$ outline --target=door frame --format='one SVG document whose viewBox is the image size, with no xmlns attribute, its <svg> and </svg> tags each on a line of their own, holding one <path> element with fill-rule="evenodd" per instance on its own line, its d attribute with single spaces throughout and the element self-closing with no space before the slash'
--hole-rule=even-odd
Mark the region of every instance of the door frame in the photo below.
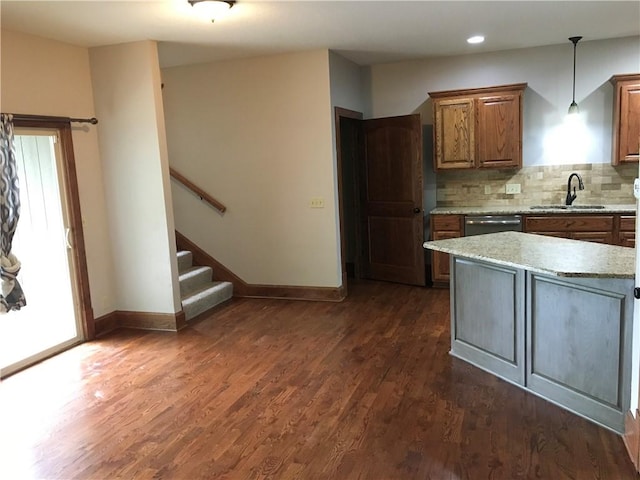
<svg viewBox="0 0 640 480">
<path fill-rule="evenodd" d="M 62 158 L 64 183 L 61 190 L 66 197 L 68 208 L 70 236 L 73 247 L 72 252 L 73 265 L 76 281 L 74 286 L 77 293 L 78 308 L 81 342 L 95 338 L 95 329 L 93 312 L 92 308 L 84 237 L 77 175 L 73 145 L 71 124 L 67 121 L 63 121 L 55 117 L 49 119 L 14 119 L 14 127 L 20 128 L 24 127 L 28 128 L 56 130 L 58 134 Z"/>
<path fill-rule="evenodd" d="M 341 136 L 341 122 L 343 118 L 355 120 L 363 120 L 364 113 L 340 107 L 334 107 L 335 123 L 336 163 L 339 212 L 340 248 L 342 275 L 342 290 L 344 297 L 348 296 L 346 258 L 346 240 L 344 220 L 343 177 L 342 143 Z M 360 184 L 359 165 L 361 161 L 362 150 L 359 144 L 358 149 L 357 163 L 354 174 L 356 181 L 356 204 L 360 206 L 360 198 L 358 192 L 360 189 Z M 359 278 L 360 266 L 360 255 L 358 251 L 356 255 L 355 266 L 356 278 Z M 356 243 L 360 245 L 361 241 L 359 237 L 359 228 L 356 228 Z M 359 134 L 359 143 L 362 137 Z"/>
</svg>

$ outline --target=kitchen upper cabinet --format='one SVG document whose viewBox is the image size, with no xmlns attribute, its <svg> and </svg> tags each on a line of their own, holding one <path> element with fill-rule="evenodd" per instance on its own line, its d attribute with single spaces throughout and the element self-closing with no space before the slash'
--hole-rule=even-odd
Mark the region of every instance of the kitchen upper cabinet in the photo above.
<svg viewBox="0 0 640 480">
<path fill-rule="evenodd" d="M 442 99 L 434 102 L 434 110 L 435 160 L 437 168 L 444 169 L 474 168 L 475 164 L 474 100 L 469 98 L 455 98 L 453 99 Z"/>
<path fill-rule="evenodd" d="M 522 98 L 521 93 L 499 95 L 478 98 L 476 102 L 477 108 L 476 120 L 477 144 L 477 163 L 480 168 L 488 168 L 492 167 L 501 168 L 520 168 L 522 164 L 521 141 L 522 137 L 521 126 L 521 104 Z"/>
<path fill-rule="evenodd" d="M 434 165 L 437 170 L 483 168 L 520 168 L 522 164 L 522 107 L 523 93 L 527 83 L 475 89 L 434 92 L 429 93 L 434 103 Z"/>
<path fill-rule="evenodd" d="M 626 75 L 616 75 L 611 78 L 614 88 L 613 147 L 612 165 L 617 165 L 639 161 L 640 139 L 640 74 L 630 74 Z"/>
</svg>

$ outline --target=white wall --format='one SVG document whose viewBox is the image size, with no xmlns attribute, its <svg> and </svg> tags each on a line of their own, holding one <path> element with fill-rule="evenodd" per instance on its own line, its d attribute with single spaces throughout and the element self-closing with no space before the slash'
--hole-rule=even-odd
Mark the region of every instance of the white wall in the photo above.
<svg viewBox="0 0 640 480">
<path fill-rule="evenodd" d="M 577 48 L 576 99 L 586 124 L 579 147 L 567 148 L 567 137 L 563 123 L 572 96 L 573 46 L 569 41 L 562 45 L 471 55 L 430 59 L 372 66 L 369 71 L 372 96 L 372 117 L 379 117 L 421 112 L 425 124 L 432 124 L 432 103 L 427 92 L 527 82 L 528 88 L 525 93 L 523 147 L 523 165 L 570 163 L 609 163 L 611 155 L 613 87 L 608 81 L 613 74 L 640 72 L 640 37 L 630 37 L 603 41 L 580 41 Z"/>
<path fill-rule="evenodd" d="M 245 281 L 252 284 L 336 287 L 340 285 L 336 234 L 334 171 L 328 51 L 317 51 L 163 69 L 164 93 L 170 164 L 229 208 L 222 216 L 181 186 L 174 183 L 173 191 L 176 228 Z M 310 197 L 324 197 L 325 209 L 310 209 Z"/>
<path fill-rule="evenodd" d="M 108 215 L 114 255 L 113 263 L 118 310 L 160 313 L 174 313 L 181 310 L 177 277 L 174 229 L 168 173 L 168 165 L 158 56 L 155 42 L 145 41 L 90 49 L 91 72 L 97 115 L 100 119 L 99 142 L 103 162 L 106 197 L 109 205 Z"/>
<path fill-rule="evenodd" d="M 363 88 L 363 69 L 356 64 L 334 52 L 329 52 L 330 85 L 331 93 L 331 102 L 333 107 L 340 107 L 360 112 L 367 116 L 369 110 L 368 93 Z"/>
<path fill-rule="evenodd" d="M 2 112 L 77 117 L 95 117 L 90 75 L 89 58 L 87 49 L 21 33 L 1 30 L 1 106 Z M 103 185 L 102 168 L 98 146 L 97 131 L 99 127 L 73 124 L 72 131 L 87 260 L 91 297 L 94 316 L 99 317 L 116 309 L 113 280 L 112 261 Z"/>
</svg>

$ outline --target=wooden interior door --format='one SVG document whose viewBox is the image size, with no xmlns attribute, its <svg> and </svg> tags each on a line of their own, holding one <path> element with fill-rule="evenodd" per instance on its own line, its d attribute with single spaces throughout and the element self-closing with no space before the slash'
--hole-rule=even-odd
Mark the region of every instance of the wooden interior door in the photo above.
<svg viewBox="0 0 640 480">
<path fill-rule="evenodd" d="M 364 276 L 370 279 L 425 286 L 423 207 L 422 164 L 422 131 L 420 115 L 405 116 L 363 120 L 364 156 L 361 193 L 362 197 L 364 255 L 363 263 Z"/>
</svg>

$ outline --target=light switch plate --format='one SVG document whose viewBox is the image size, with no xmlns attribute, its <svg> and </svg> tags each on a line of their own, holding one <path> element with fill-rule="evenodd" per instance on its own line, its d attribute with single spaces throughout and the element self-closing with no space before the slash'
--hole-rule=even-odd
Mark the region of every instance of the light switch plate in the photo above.
<svg viewBox="0 0 640 480">
<path fill-rule="evenodd" d="M 324 198 L 322 197 L 313 197 L 310 199 L 309 206 L 311 208 L 324 208 Z"/>
<path fill-rule="evenodd" d="M 520 194 L 521 192 L 521 185 L 516 183 L 512 184 L 506 184 L 505 191 L 506 194 Z"/>
<path fill-rule="evenodd" d="M 634 196 L 636 199 L 640 199 L 640 180 L 639 178 L 635 178 L 633 188 Z"/>
</svg>

